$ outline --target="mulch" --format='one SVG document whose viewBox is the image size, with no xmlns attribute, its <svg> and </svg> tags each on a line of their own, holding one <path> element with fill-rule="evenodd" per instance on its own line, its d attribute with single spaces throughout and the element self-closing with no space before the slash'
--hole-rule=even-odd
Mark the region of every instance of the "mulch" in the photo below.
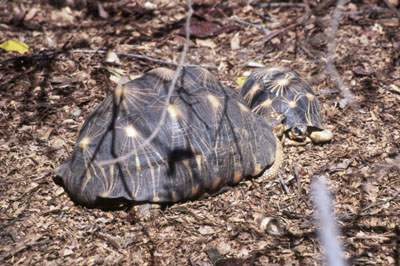
<svg viewBox="0 0 400 266">
<path fill-rule="evenodd" d="M 184 1 L 92 1 L 18 1 L 0 2 L 0 41 L 19 40 L 30 45 L 30 51 L 23 56 L 13 52 L 0 51 L 0 263 L 8 265 L 30 264 L 51 265 L 127 264 L 132 265 L 212 265 L 214 253 L 224 259 L 217 265 L 321 265 L 324 254 L 318 238 L 310 184 L 317 176 L 324 175 L 330 191 L 346 257 L 351 265 L 399 265 L 400 257 L 400 121 L 400 55 L 399 10 L 380 1 L 361 1 L 345 4 L 336 35 L 335 65 L 340 76 L 352 95 L 351 101 L 343 101 L 344 97 L 327 68 L 327 28 L 337 1 L 309 1 L 310 13 L 305 17 L 306 9 L 302 1 L 292 5 L 270 5 L 261 1 L 193 1 L 194 16 L 189 50 L 185 62 L 189 64 L 216 66 L 211 71 L 225 84 L 240 89 L 237 80 L 254 69 L 252 65 L 283 65 L 296 70 L 312 85 L 322 105 L 326 124 L 334 133 L 334 139 L 328 144 L 284 147 L 286 158 L 281 173 L 288 189 L 288 194 L 279 182 L 247 180 L 214 196 L 168 206 L 154 220 L 133 222 L 126 210 L 107 211 L 87 208 L 74 204 L 62 188 L 53 181 L 53 169 L 68 157 L 73 148 L 79 129 L 87 116 L 117 85 L 111 78 L 114 72 L 135 76 L 160 66 L 174 67 L 163 63 L 120 55 L 119 62 L 107 62 L 105 54 L 66 52 L 73 50 L 95 51 L 100 50 L 141 55 L 168 62 L 178 62 L 185 41 L 183 28 L 186 16 L 186 5 Z M 279 228 L 278 233 L 261 228 L 254 217 L 272 218 Z M 234 22 L 233 17 L 257 25 L 263 29 Z"/>
</svg>

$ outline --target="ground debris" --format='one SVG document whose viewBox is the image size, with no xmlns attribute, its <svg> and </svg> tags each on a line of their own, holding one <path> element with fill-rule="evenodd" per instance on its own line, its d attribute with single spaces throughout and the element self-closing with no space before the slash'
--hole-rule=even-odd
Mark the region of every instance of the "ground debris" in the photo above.
<svg viewBox="0 0 400 266">
<path fill-rule="evenodd" d="M 135 76 L 160 66 L 160 61 L 148 61 L 126 56 L 106 57 L 108 51 L 146 56 L 166 62 L 177 62 L 182 48 L 181 29 L 187 14 L 185 1 L 85 1 L 16 1 L 0 2 L 0 40 L 24 41 L 31 49 L 22 57 L 14 52 L 0 51 L 1 60 L 11 60 L 0 66 L 0 265 L 72 265 L 114 264 L 129 265 L 213 265 L 208 250 L 217 250 L 220 262 L 232 265 L 321 265 L 323 253 L 317 237 L 311 200 L 310 185 L 314 176 L 324 175 L 332 197 L 346 257 L 352 265 L 399 265 L 400 183 L 400 125 L 399 120 L 400 100 L 398 15 L 382 1 L 351 3 L 345 4 L 335 37 L 336 42 L 334 60 L 336 69 L 357 107 L 351 109 L 326 71 L 327 41 L 323 33 L 337 1 L 304 1 L 308 5 L 275 3 L 266 5 L 263 1 L 195 1 L 194 10 L 199 22 L 193 32 L 185 64 L 218 66 L 218 71 L 210 70 L 225 84 L 239 89 L 236 81 L 255 67 L 281 65 L 294 69 L 307 79 L 316 92 L 324 110 L 326 124 L 334 133 L 334 139 L 328 144 L 299 147 L 284 147 L 286 159 L 281 174 L 288 193 L 275 179 L 258 182 L 247 180 L 217 195 L 166 207 L 156 219 L 131 223 L 126 210 L 106 211 L 87 208 L 74 204 L 62 188 L 55 183 L 53 171 L 72 151 L 79 129 L 87 116 L 116 86 L 111 79 L 110 65 L 125 75 Z M 57 53 L 66 50 L 101 51 L 105 53 Z M 232 18 L 250 23 L 258 27 L 235 23 Z M 267 41 L 264 32 L 272 33 L 273 38 Z M 310 16 L 305 16 L 306 8 L 310 8 Z"/>
</svg>

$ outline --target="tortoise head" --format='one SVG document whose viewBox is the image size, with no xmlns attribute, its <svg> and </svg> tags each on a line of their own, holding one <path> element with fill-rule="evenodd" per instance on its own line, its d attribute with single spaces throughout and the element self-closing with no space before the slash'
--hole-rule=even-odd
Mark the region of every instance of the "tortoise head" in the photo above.
<svg viewBox="0 0 400 266">
<path fill-rule="evenodd" d="M 322 130 L 318 128 L 312 127 L 310 127 L 306 125 L 296 125 L 288 130 L 287 133 L 289 139 L 291 139 L 286 142 L 284 142 L 288 145 L 294 145 L 294 146 L 307 144 L 308 143 L 312 141 L 314 143 L 324 143 L 328 142 L 333 138 L 333 134 L 330 130 L 326 129 Z"/>
<path fill-rule="evenodd" d="M 288 132 L 288 136 L 291 140 L 298 141 L 305 141 L 307 137 L 307 129 L 308 129 L 307 125 L 301 124 L 297 125 L 296 125 L 289 130 Z"/>
</svg>

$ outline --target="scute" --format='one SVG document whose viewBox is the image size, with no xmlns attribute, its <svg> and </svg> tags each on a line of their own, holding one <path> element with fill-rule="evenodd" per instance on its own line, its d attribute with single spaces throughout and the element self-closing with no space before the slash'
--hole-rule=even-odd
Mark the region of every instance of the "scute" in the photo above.
<svg viewBox="0 0 400 266">
<path fill-rule="evenodd" d="M 137 203 L 159 203 L 180 201 L 197 197 L 206 192 L 212 192 L 224 186 L 236 183 L 242 178 L 258 174 L 274 162 L 277 144 L 271 128 L 263 118 L 249 111 L 245 103 L 235 91 L 222 85 L 215 77 L 206 70 L 198 68 L 188 68 L 183 70 L 172 95 L 167 115 L 159 132 L 149 145 L 142 146 L 143 141 L 155 130 L 159 122 L 174 72 L 166 69 L 157 69 L 123 85 L 124 91 L 109 96 L 89 115 L 80 132 L 77 143 L 71 155 L 55 172 L 61 179 L 65 188 L 75 201 L 91 207 L 99 207 L 106 201 L 108 206 L 116 205 L 122 200 Z M 133 152 L 128 159 L 116 164 L 103 166 L 99 163 Z"/>
<path fill-rule="evenodd" d="M 251 110 L 267 118 L 270 114 L 275 112 L 286 114 L 285 124 L 286 130 L 298 125 L 304 125 L 322 130 L 324 127 L 322 122 L 320 105 L 314 93 L 308 84 L 300 78 L 297 73 L 287 68 L 279 66 L 273 66 L 259 69 L 251 73 L 242 88 L 241 95 L 247 100 Z"/>
</svg>

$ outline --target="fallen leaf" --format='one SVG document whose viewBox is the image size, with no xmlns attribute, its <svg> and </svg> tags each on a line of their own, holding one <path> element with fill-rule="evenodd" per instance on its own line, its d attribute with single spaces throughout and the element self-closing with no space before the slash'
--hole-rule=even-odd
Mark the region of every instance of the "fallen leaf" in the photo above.
<svg viewBox="0 0 400 266">
<path fill-rule="evenodd" d="M 101 1 L 97 1 L 98 10 L 99 14 L 100 17 L 106 19 L 109 17 L 108 13 L 105 11 L 101 3 L 99 2 Z"/>
<path fill-rule="evenodd" d="M 247 64 L 247 66 L 252 67 L 257 67 L 257 68 L 261 67 L 265 67 L 266 66 L 262 64 L 262 63 L 254 61 L 249 61 Z"/>
<path fill-rule="evenodd" d="M 146 3 L 145 1 L 144 7 L 149 10 L 153 10 L 157 8 L 157 4 L 156 6 L 155 4 L 148 1 Z"/>
<path fill-rule="evenodd" d="M 190 21 L 190 36 L 202 38 L 214 36 L 216 31 L 220 29 L 220 25 L 210 22 L 206 21 L 202 21 L 196 18 L 192 17 Z M 183 27 L 180 29 L 179 34 L 184 35 L 186 35 L 186 28 L 184 24 Z"/>
<path fill-rule="evenodd" d="M 68 7 L 66 7 L 61 10 L 57 11 L 53 11 L 51 14 L 51 19 L 55 21 L 67 23 L 73 24 L 75 19 L 70 8 Z"/>
<path fill-rule="evenodd" d="M 106 60 L 105 61 L 109 63 L 121 64 L 121 62 L 119 58 L 115 52 L 109 51 L 108 51 L 106 56 Z"/>
<path fill-rule="evenodd" d="M 0 48 L 1 48 L 9 52 L 10 51 L 15 51 L 21 54 L 23 54 L 29 51 L 29 47 L 26 43 L 19 41 L 8 40 L 0 44 Z"/>
<path fill-rule="evenodd" d="M 231 247 L 229 243 L 225 242 L 220 242 L 219 244 L 218 242 L 217 248 L 219 252 L 223 255 L 224 255 L 228 254 L 231 250 Z"/>
<path fill-rule="evenodd" d="M 333 165 L 328 169 L 332 172 L 339 172 L 338 174 L 340 175 L 340 173 L 347 169 L 353 161 L 354 159 L 354 157 L 353 157 L 349 159 L 346 159 L 342 162 L 338 164 Z"/>
<path fill-rule="evenodd" d="M 231 44 L 231 49 L 234 50 L 240 49 L 240 35 L 239 37 L 240 32 L 237 32 L 233 37 L 231 40 L 230 46 Z"/>
<path fill-rule="evenodd" d="M 376 202 L 377 196 L 378 196 L 379 188 L 379 187 L 375 185 L 371 182 L 368 182 L 363 185 L 363 188 L 366 193 L 367 192 L 369 200 L 373 201 L 371 202 Z"/>
<path fill-rule="evenodd" d="M 69 248 L 65 249 L 64 250 L 62 256 L 65 257 L 70 255 L 73 254 L 73 250 L 71 249 L 67 249 Z"/>
<path fill-rule="evenodd" d="M 213 41 L 209 40 L 207 40 L 197 39 L 196 41 L 196 45 L 197 44 L 200 46 L 202 46 L 210 48 L 214 48 L 217 46 Z"/>
<path fill-rule="evenodd" d="M 239 77 L 236 79 L 236 81 L 239 86 L 243 86 L 243 85 L 245 82 L 247 78 L 243 76 Z"/>
<path fill-rule="evenodd" d="M 199 228 L 199 230 L 200 234 L 204 235 L 213 234 L 215 233 L 214 229 L 212 227 L 208 226 L 203 226 Z"/>
<path fill-rule="evenodd" d="M 38 8 L 33 7 L 31 8 L 30 9 L 24 18 L 24 20 L 28 21 L 32 19 L 36 14 L 39 10 Z"/>
</svg>

